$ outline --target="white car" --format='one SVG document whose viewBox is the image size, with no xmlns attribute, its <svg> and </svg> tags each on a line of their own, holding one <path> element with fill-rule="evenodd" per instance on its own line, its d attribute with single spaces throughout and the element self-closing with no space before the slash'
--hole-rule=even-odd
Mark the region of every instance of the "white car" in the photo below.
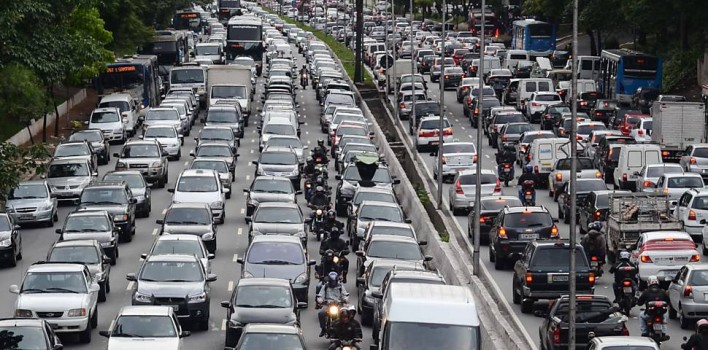
<svg viewBox="0 0 708 350">
<path fill-rule="evenodd" d="M 436 180 L 440 173 L 443 177 L 443 180 L 454 177 L 459 170 L 471 169 L 477 161 L 477 151 L 474 143 L 470 142 L 452 142 L 450 143 L 444 143 L 442 147 L 443 156 L 442 157 L 442 171 L 440 172 L 438 168 L 438 162 L 434 162 L 433 169 L 433 175 Z M 430 155 L 436 155 L 436 151 Z"/>
<path fill-rule="evenodd" d="M 139 137 L 141 139 L 155 139 L 159 143 L 163 150 L 167 152 L 169 156 L 174 160 L 179 160 L 181 156 L 181 146 L 183 143 L 183 135 L 179 133 L 174 126 L 166 125 L 154 125 L 149 127 L 145 130 L 144 134 Z"/>
<path fill-rule="evenodd" d="M 688 233 L 681 231 L 653 231 L 642 233 L 639 238 L 636 244 L 631 247 L 632 251 L 631 261 L 635 263 L 638 267 L 638 275 L 640 282 L 640 289 L 645 289 L 647 280 L 651 276 L 656 276 L 660 282 L 667 282 L 671 281 L 682 266 L 692 263 L 700 263 L 700 256 L 695 244 Z"/>
<path fill-rule="evenodd" d="M 119 312 L 115 319 L 110 323 L 111 327 L 108 331 L 100 331 L 99 334 L 108 338 L 107 350 L 151 350 L 155 349 L 166 350 L 182 350 L 182 343 L 181 338 L 189 336 L 190 332 L 182 329 L 172 307 L 168 306 L 124 306 Z"/>
<path fill-rule="evenodd" d="M 192 202 L 199 203 L 205 203 L 210 206 L 213 215 L 218 223 L 223 224 L 225 219 L 225 194 L 229 190 L 224 188 L 217 172 L 213 170 L 197 169 L 187 169 L 182 171 L 178 178 L 176 187 L 167 190 L 173 194 L 172 203 Z"/>
<path fill-rule="evenodd" d="M 672 207 L 674 206 L 682 194 L 686 191 L 693 188 L 704 188 L 704 183 L 701 175 L 694 173 L 667 173 L 661 175 L 657 181 L 655 191 L 667 195 Z"/>
<path fill-rule="evenodd" d="M 638 123 L 635 128 L 630 130 L 630 136 L 634 137 L 637 142 L 650 142 L 652 141 L 651 137 L 653 120 L 652 118 L 640 118 Z"/>
<path fill-rule="evenodd" d="M 593 131 L 606 130 L 607 128 L 603 122 L 591 121 L 589 122 L 579 122 L 577 125 L 577 130 L 576 134 L 578 139 L 584 141 L 582 142 L 587 142 L 591 133 L 593 133 Z"/>
<path fill-rule="evenodd" d="M 138 106 L 135 99 L 130 94 L 124 93 L 115 93 L 113 94 L 107 95 L 101 98 L 98 108 L 104 108 L 115 107 L 120 110 L 121 119 L 129 136 L 134 136 L 138 123 L 139 112 L 143 109 Z"/>
<path fill-rule="evenodd" d="M 627 349 L 656 350 L 659 350 L 659 346 L 655 341 L 648 337 L 630 336 L 604 336 L 602 337 L 596 337 L 591 339 L 587 348 L 593 350 L 604 350 Z"/>
<path fill-rule="evenodd" d="M 700 242 L 702 237 L 704 237 L 704 229 L 706 220 L 708 220 L 708 189 L 694 189 L 686 190 L 680 197 L 676 208 L 673 213 L 674 217 L 683 222 L 683 229 L 691 235 L 695 241 Z M 703 248 L 704 255 L 708 255 L 708 248 L 704 243 Z M 703 240 L 707 245 L 708 240 Z"/>
<path fill-rule="evenodd" d="M 14 316 L 22 318 L 39 318 L 46 319 L 56 333 L 78 333 L 80 343 L 90 343 L 92 329 L 98 326 L 98 295 L 100 288 L 86 265 L 75 263 L 47 263 L 43 262 L 31 265 L 27 271 L 21 286 L 11 285 L 9 289 L 11 293 L 18 295 L 15 304 Z"/>
<path fill-rule="evenodd" d="M 560 95 L 554 92 L 537 92 L 530 95 L 529 101 L 525 104 L 526 108 L 526 114 L 530 121 L 540 121 L 541 115 L 547 106 L 563 103 Z"/>
<path fill-rule="evenodd" d="M 443 131 L 440 130 L 440 117 L 425 117 L 421 119 L 418 127 L 415 140 L 417 150 L 420 151 L 425 147 L 437 147 L 440 140 L 440 134 L 442 131 L 443 137 L 443 143 L 449 143 L 453 141 L 453 130 L 452 125 L 447 118 L 443 118 Z"/>
<path fill-rule="evenodd" d="M 108 107 L 104 108 L 98 108 L 92 111 L 91 115 L 88 122 L 88 129 L 97 129 L 102 131 L 105 139 L 112 143 L 116 142 L 121 144 L 126 142 L 127 138 L 127 131 L 120 115 L 120 110 L 115 107 Z"/>
<path fill-rule="evenodd" d="M 681 174 L 685 172 L 679 164 L 671 163 L 660 163 L 658 164 L 650 164 L 646 165 L 638 172 L 639 174 L 636 179 L 636 187 L 637 191 L 646 192 L 654 192 L 658 180 L 663 174 L 676 173 Z"/>
</svg>

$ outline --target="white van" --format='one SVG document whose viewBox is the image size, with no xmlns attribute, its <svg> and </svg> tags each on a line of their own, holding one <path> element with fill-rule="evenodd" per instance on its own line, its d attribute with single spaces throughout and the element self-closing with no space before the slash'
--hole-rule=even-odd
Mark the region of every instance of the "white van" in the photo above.
<svg viewBox="0 0 708 350">
<path fill-rule="evenodd" d="M 569 139 L 565 138 L 546 138 L 534 140 L 531 144 L 527 156 L 527 165 L 531 165 L 540 183 L 538 187 L 542 188 L 548 185 L 548 176 L 552 170 L 556 160 L 567 158 L 571 156 Z M 578 153 L 582 153 L 584 148 L 580 142 L 578 142 Z"/>
<path fill-rule="evenodd" d="M 600 72 L 600 57 L 596 56 L 578 56 L 578 67 L 575 69 L 579 79 L 587 79 L 598 80 Z M 565 69 L 572 69 L 572 60 L 568 60 Z"/>
<path fill-rule="evenodd" d="M 525 50 L 509 50 L 506 54 L 504 61 L 505 65 L 505 68 L 511 70 L 515 69 L 519 61 L 526 61 L 530 60 L 528 52 Z"/>
<path fill-rule="evenodd" d="M 516 105 L 517 109 L 521 111 L 524 110 L 524 105 L 534 92 L 553 92 L 553 83 L 551 79 L 545 78 L 531 78 L 529 79 L 521 79 L 518 83 Z"/>
<path fill-rule="evenodd" d="M 137 102 L 130 94 L 124 93 L 115 93 L 109 95 L 103 96 L 100 101 L 98 108 L 106 108 L 115 107 L 120 110 L 121 119 L 128 134 L 128 137 L 132 137 L 136 132 L 141 109 L 138 106 Z"/>
<path fill-rule="evenodd" d="M 381 325 L 379 331 L 379 344 L 371 345 L 370 349 L 384 350 L 395 349 L 482 349 L 480 323 L 473 295 L 468 288 L 461 286 L 424 284 L 420 283 L 396 283 L 391 285 L 386 299 L 382 301 Z"/>
<path fill-rule="evenodd" d="M 660 146 L 656 144 L 632 144 L 628 145 L 623 145 L 620 149 L 620 153 L 617 167 L 615 168 L 613 176 L 615 188 L 636 191 L 636 179 L 639 175 L 639 171 L 646 165 L 657 164 L 663 163 Z"/>
</svg>

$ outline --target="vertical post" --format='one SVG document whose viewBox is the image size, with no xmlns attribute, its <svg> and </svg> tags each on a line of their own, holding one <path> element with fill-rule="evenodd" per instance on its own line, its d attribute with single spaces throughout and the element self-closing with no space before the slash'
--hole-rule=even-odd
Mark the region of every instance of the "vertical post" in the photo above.
<svg viewBox="0 0 708 350">
<path fill-rule="evenodd" d="M 476 175 L 476 191 L 474 211 L 474 230 L 473 247 L 474 251 L 473 256 L 473 271 L 474 275 L 479 275 L 480 253 L 480 213 L 479 209 L 481 205 L 481 181 L 482 163 L 483 158 L 480 154 L 483 135 L 482 130 L 482 122 L 483 110 L 482 106 L 484 81 L 484 64 L 485 62 L 483 53 L 485 45 L 485 9 L 486 5 L 485 0 L 482 0 L 482 23 L 480 37 L 480 57 L 478 73 L 479 81 L 479 94 L 477 100 L 477 109 L 479 110 L 477 128 L 477 133 L 476 148 L 477 154 Z"/>
<path fill-rule="evenodd" d="M 392 65 L 393 73 L 393 97 L 394 115 L 396 122 L 399 118 L 398 101 L 397 80 L 397 66 L 396 61 L 397 61 L 395 37 L 396 30 L 394 25 L 391 35 L 392 55 L 394 60 Z M 395 17 L 395 9 L 393 0 L 392 0 L 391 13 L 392 24 L 394 23 L 393 20 Z M 386 24 L 388 26 L 388 20 Z M 385 39 L 388 40 L 388 37 Z"/>
<path fill-rule="evenodd" d="M 363 32 L 363 0 L 356 0 L 356 22 L 355 62 L 355 66 L 354 79 L 355 83 L 363 83 L 363 75 L 362 54 Z M 345 32 L 345 44 L 347 40 L 346 37 L 346 29 Z"/>
<path fill-rule="evenodd" d="M 572 198 L 576 197 L 577 162 L 577 73 L 576 75 L 578 62 L 577 56 L 578 36 L 578 0 L 573 0 L 573 37 L 572 60 L 572 80 L 570 90 L 572 107 L 572 115 L 571 132 L 569 137 L 571 154 L 571 164 L 569 184 Z M 569 240 L 570 244 L 569 265 L 569 281 L 570 285 L 569 296 L 570 300 L 569 309 L 569 349 L 574 349 L 576 344 L 576 271 L 575 257 L 576 233 L 576 200 L 570 200 L 570 215 Z"/>
<path fill-rule="evenodd" d="M 413 0 L 410 0 L 410 8 L 411 24 L 409 38 L 410 43 L 411 61 L 411 74 L 416 74 L 416 58 L 414 54 L 414 47 L 413 42 L 414 36 L 412 24 L 414 19 Z M 411 112 L 409 116 L 410 130 L 414 130 L 414 128 L 416 121 L 415 109 L 416 103 L 415 95 L 416 89 L 416 85 L 415 79 L 412 79 L 413 88 L 412 90 L 414 93 L 412 97 Z M 413 152 L 416 159 L 417 157 L 417 152 Z"/>
<path fill-rule="evenodd" d="M 442 40 L 441 47 L 441 69 L 439 82 L 440 82 L 439 90 L 440 94 L 440 109 L 439 132 L 437 162 L 439 175 L 437 178 L 437 206 L 439 210 L 442 206 L 443 184 L 442 167 L 442 160 L 443 154 L 442 150 L 443 146 L 443 136 L 445 112 L 444 95 L 445 92 L 444 87 L 445 52 L 446 14 L 446 0 L 443 0 L 442 23 L 442 29 L 441 36 Z"/>
<path fill-rule="evenodd" d="M 386 57 L 385 78 L 385 86 L 384 97 L 386 97 L 387 99 L 389 89 L 391 85 L 390 78 L 391 71 L 389 66 L 388 57 Z M 387 21 L 385 15 L 384 17 L 384 22 L 385 34 L 384 39 L 385 51 L 386 55 L 389 55 L 388 29 Z"/>
</svg>

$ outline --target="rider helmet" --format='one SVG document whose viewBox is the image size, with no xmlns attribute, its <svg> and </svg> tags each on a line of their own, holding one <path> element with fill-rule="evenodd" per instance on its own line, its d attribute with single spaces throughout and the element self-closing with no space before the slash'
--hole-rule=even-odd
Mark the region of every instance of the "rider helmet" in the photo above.
<svg viewBox="0 0 708 350">
<path fill-rule="evenodd" d="M 700 333 L 705 330 L 708 330 L 708 320 L 706 319 L 701 319 L 696 322 L 696 329 L 698 333 Z"/>
<path fill-rule="evenodd" d="M 324 187 L 320 186 L 317 186 L 315 190 L 318 193 L 323 193 L 324 191 Z"/>
<path fill-rule="evenodd" d="M 658 286 L 659 284 L 658 278 L 655 276 L 649 276 L 647 281 L 647 285 L 649 286 L 656 285 Z"/>
<path fill-rule="evenodd" d="M 336 226 L 331 229 L 330 236 L 331 237 L 334 239 L 338 239 L 341 234 L 341 233 L 338 227 L 337 228 Z"/>
<path fill-rule="evenodd" d="M 527 173 L 532 173 L 533 169 L 534 168 L 530 165 L 526 165 L 524 168 L 524 172 Z"/>
<path fill-rule="evenodd" d="M 588 224 L 588 231 L 593 231 L 591 230 L 600 231 L 602 228 L 602 223 L 598 221 L 591 222 L 593 223 Z"/>
<path fill-rule="evenodd" d="M 334 210 L 330 209 L 327 213 L 327 218 L 330 219 L 336 219 L 336 212 Z"/>
<path fill-rule="evenodd" d="M 318 139 L 317 143 L 318 145 L 319 146 L 324 146 L 324 140 L 322 139 Z"/>
<path fill-rule="evenodd" d="M 619 259 L 622 261 L 629 261 L 631 256 L 631 254 L 630 253 L 626 251 L 622 251 L 621 253 L 620 251 Z"/>
<path fill-rule="evenodd" d="M 327 282 L 330 287 L 336 287 L 338 283 L 338 278 L 339 276 L 337 272 L 336 272 L 333 271 L 328 274 L 328 282 Z"/>
</svg>

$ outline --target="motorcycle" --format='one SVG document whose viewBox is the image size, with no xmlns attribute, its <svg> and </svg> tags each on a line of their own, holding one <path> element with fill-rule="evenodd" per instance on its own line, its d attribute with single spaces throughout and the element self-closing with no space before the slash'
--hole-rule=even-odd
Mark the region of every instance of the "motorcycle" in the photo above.
<svg viewBox="0 0 708 350">
<path fill-rule="evenodd" d="M 342 306 L 340 302 L 332 300 L 328 300 L 325 305 L 318 303 L 316 307 L 318 309 L 322 307 L 326 307 L 325 322 L 326 338 L 330 339 L 329 338 L 333 336 L 333 330 L 336 323 L 339 318 L 339 314 Z"/>
<path fill-rule="evenodd" d="M 535 206 L 535 202 L 534 198 L 535 193 L 534 182 L 532 181 L 526 180 L 522 185 L 522 195 L 523 193 L 522 201 L 525 206 Z"/>
<path fill-rule="evenodd" d="M 353 339 L 347 340 L 337 339 L 331 338 L 330 341 L 335 347 L 333 348 L 336 350 L 353 350 L 360 349 L 360 347 L 356 344 L 362 341 L 360 340 L 362 339 Z"/>
<path fill-rule="evenodd" d="M 316 235 L 317 242 L 321 240 L 322 233 L 325 220 L 325 211 L 321 208 L 317 208 L 312 214 L 312 220 L 310 223 L 310 232 Z"/>
<path fill-rule="evenodd" d="M 591 270 L 597 278 L 601 277 L 603 273 L 603 268 L 605 261 L 596 255 L 589 256 Z"/>
<path fill-rule="evenodd" d="M 307 73 L 302 73 L 300 83 L 303 89 L 307 89 L 306 88 L 308 84 L 308 77 Z"/>
<path fill-rule="evenodd" d="M 645 312 L 648 317 L 646 323 L 646 327 L 649 332 L 648 336 L 654 340 L 657 344 L 669 340 L 670 336 L 666 332 L 666 328 L 664 316 L 668 308 L 668 304 L 663 301 L 651 301 L 647 303 Z"/>
<path fill-rule="evenodd" d="M 637 302 L 636 297 L 635 284 L 633 280 L 629 278 L 625 278 L 622 282 L 621 289 L 619 304 L 623 311 L 625 315 L 629 316 L 631 309 L 635 306 Z M 626 267 L 622 269 L 633 270 L 634 268 L 630 267 Z"/>
<path fill-rule="evenodd" d="M 500 165 L 501 171 L 499 175 L 500 180 L 504 181 L 504 186 L 507 187 L 509 186 L 509 181 L 514 179 L 514 174 L 513 163 L 504 163 Z"/>
</svg>

